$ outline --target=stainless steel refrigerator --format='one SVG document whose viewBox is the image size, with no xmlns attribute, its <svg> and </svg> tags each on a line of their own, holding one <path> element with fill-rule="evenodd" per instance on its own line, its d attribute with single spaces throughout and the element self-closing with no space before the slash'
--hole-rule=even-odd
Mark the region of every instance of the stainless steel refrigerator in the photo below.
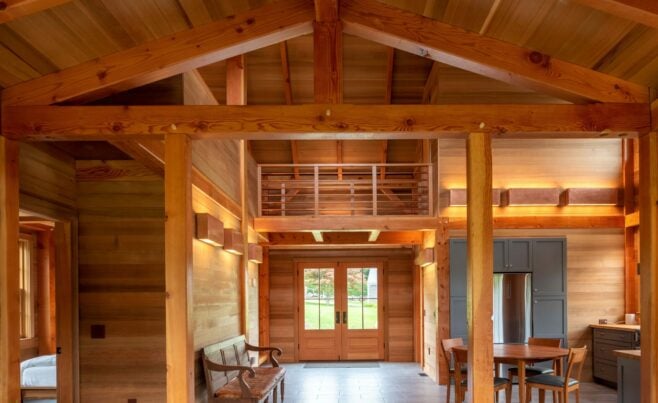
<svg viewBox="0 0 658 403">
<path fill-rule="evenodd" d="M 529 337 L 532 335 L 531 274 L 527 273 L 496 273 L 494 276 L 494 302 L 493 300 L 494 343 L 526 343 Z"/>
</svg>

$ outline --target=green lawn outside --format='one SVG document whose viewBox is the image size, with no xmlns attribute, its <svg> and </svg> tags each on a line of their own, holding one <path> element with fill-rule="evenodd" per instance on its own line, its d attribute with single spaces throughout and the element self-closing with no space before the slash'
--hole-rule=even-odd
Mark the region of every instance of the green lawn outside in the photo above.
<svg viewBox="0 0 658 403">
<path fill-rule="evenodd" d="M 334 329 L 335 309 L 333 300 L 328 301 L 308 300 L 305 303 L 305 330 L 317 330 L 319 325 L 319 329 Z M 367 300 L 363 302 L 363 311 L 361 301 L 350 300 L 348 304 L 348 329 L 377 329 L 377 300 Z"/>
</svg>

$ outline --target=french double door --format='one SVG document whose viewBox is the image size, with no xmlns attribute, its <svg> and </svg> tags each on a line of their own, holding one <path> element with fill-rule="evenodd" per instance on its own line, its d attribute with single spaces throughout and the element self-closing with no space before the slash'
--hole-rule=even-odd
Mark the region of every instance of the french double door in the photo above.
<svg viewBox="0 0 658 403">
<path fill-rule="evenodd" d="M 324 361 L 349 360 L 384 360 L 383 327 L 383 265 L 378 262 L 301 262 L 297 266 L 299 317 L 299 359 L 303 361 L 319 360 Z"/>
</svg>

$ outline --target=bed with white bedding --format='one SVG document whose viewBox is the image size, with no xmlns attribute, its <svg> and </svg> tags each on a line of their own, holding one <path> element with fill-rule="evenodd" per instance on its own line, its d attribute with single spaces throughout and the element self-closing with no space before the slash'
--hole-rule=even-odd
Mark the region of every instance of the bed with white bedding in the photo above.
<svg viewBox="0 0 658 403">
<path fill-rule="evenodd" d="M 57 378 L 56 359 L 56 355 L 48 355 L 46 356 L 41 356 L 26 360 L 21 363 L 20 374 L 21 372 L 21 394 L 23 402 L 38 403 L 56 403 L 56 382 Z"/>
</svg>

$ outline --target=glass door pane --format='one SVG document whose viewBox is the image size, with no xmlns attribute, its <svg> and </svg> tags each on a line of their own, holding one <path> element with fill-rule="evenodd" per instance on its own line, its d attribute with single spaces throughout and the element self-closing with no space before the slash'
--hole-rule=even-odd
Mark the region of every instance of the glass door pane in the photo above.
<svg viewBox="0 0 658 403">
<path fill-rule="evenodd" d="M 347 268 L 347 300 L 348 304 L 347 315 L 347 321 L 348 329 L 353 330 L 378 329 L 378 272 L 377 268 Z"/>
<path fill-rule="evenodd" d="M 335 328 L 334 320 L 335 304 L 335 273 L 333 268 L 304 268 L 303 272 L 304 276 L 304 330 L 322 330 Z"/>
</svg>

